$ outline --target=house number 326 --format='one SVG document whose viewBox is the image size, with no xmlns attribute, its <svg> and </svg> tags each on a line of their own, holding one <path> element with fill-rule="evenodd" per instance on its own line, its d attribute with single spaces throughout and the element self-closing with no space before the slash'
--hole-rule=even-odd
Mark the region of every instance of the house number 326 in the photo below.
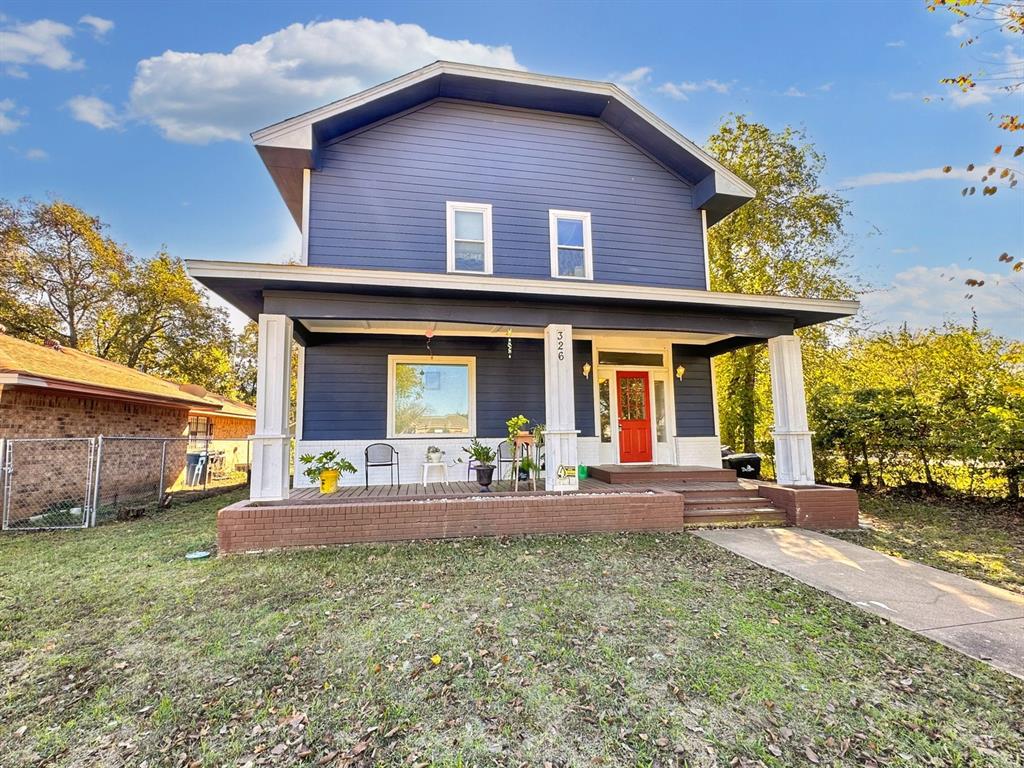
<svg viewBox="0 0 1024 768">
<path fill-rule="evenodd" d="M 556 331 L 557 351 L 557 359 L 562 362 L 565 358 L 565 354 L 564 331 Z"/>
</svg>

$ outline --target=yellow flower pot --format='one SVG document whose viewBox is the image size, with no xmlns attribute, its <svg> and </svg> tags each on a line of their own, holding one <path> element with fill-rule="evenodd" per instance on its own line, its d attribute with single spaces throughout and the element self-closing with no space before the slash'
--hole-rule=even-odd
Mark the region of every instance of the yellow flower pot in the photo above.
<svg viewBox="0 0 1024 768">
<path fill-rule="evenodd" d="M 321 472 L 319 477 L 320 485 L 320 492 L 325 494 L 337 491 L 339 477 L 340 473 L 336 470 L 326 470 Z"/>
</svg>

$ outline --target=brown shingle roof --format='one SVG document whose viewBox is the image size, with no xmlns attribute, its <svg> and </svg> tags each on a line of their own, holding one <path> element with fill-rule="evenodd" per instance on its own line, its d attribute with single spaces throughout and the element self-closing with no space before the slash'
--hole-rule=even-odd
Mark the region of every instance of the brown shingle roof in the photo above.
<svg viewBox="0 0 1024 768">
<path fill-rule="evenodd" d="M 198 394 L 177 384 L 77 350 L 63 347 L 57 348 L 36 344 L 0 334 L 0 374 L 9 374 L 45 380 L 49 386 L 65 389 L 87 389 L 94 394 L 110 397 L 121 395 L 129 398 L 172 403 L 193 408 L 224 412 L 218 406 L 220 400 Z"/>
</svg>

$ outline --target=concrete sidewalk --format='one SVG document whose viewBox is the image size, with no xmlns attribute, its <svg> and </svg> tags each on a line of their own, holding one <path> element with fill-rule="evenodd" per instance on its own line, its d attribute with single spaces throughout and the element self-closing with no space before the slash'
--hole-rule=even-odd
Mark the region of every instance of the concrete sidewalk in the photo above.
<svg viewBox="0 0 1024 768">
<path fill-rule="evenodd" d="M 780 572 L 956 650 L 1024 679 L 1024 596 L 914 562 L 890 556 L 816 532 L 792 528 L 753 528 L 697 531 L 693 534 L 762 565 Z"/>
</svg>

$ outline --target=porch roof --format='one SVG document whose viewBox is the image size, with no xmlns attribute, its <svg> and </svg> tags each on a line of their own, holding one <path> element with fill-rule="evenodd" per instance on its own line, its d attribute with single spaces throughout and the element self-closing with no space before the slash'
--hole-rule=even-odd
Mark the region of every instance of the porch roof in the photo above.
<svg viewBox="0 0 1024 768">
<path fill-rule="evenodd" d="M 298 321 L 297 333 L 308 343 L 315 332 L 325 330 L 323 320 L 386 322 L 395 321 L 541 327 L 553 323 L 565 323 L 599 332 L 630 331 L 704 334 L 712 355 L 789 333 L 796 329 L 856 314 L 858 302 L 779 296 L 764 296 L 617 284 L 436 273 L 417 273 L 310 266 L 190 260 L 186 263 L 191 276 L 255 320 L 261 312 L 287 315 Z"/>
</svg>

